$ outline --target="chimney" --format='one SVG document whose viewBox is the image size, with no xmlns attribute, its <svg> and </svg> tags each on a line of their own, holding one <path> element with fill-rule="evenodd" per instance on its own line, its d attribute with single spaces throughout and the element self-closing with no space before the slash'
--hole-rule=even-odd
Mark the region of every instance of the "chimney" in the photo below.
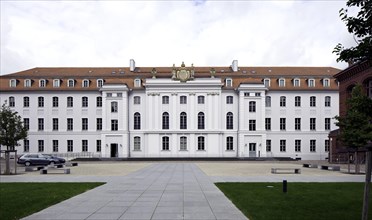
<svg viewBox="0 0 372 220">
<path fill-rule="evenodd" d="M 134 59 L 130 59 L 130 71 L 133 72 L 134 72 L 135 68 L 135 63 Z"/>
<path fill-rule="evenodd" d="M 233 72 L 237 72 L 238 70 L 238 60 L 233 60 L 232 64 L 231 68 L 232 67 Z"/>
</svg>

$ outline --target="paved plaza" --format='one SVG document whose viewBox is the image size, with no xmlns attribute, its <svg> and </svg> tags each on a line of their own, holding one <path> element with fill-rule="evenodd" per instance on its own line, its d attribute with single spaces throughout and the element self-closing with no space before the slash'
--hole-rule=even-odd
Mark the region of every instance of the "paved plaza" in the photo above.
<svg viewBox="0 0 372 220">
<path fill-rule="evenodd" d="M 351 175 L 340 172 L 325 171 L 318 169 L 303 168 L 300 164 L 292 163 L 244 162 L 109 162 L 107 163 L 79 163 L 78 167 L 71 167 L 71 174 L 53 174 L 41 175 L 37 172 L 26 173 L 12 176 L 1 176 L 1 182 L 106 182 L 106 184 L 50 207 L 25 218 L 25 220 L 39 220 L 52 218 L 57 220 L 78 219 L 94 219 L 98 220 L 121 219 L 198 219 L 202 220 L 215 219 L 247 219 L 213 183 L 218 182 L 280 182 L 285 179 L 291 182 L 364 182 L 364 175 Z M 302 168 L 302 172 L 301 174 L 270 174 L 271 167 L 285 167 Z"/>
</svg>

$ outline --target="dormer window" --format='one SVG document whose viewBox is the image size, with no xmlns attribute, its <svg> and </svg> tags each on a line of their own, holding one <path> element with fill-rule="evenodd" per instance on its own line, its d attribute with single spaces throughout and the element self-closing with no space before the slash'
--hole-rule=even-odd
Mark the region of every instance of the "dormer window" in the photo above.
<svg viewBox="0 0 372 220">
<path fill-rule="evenodd" d="M 266 88 L 270 87 L 270 79 L 269 78 L 265 78 L 264 81 L 264 85 Z"/>
<path fill-rule="evenodd" d="M 296 87 L 300 87 L 300 79 L 296 78 L 293 80 L 293 86 Z"/>
<path fill-rule="evenodd" d="M 54 79 L 53 82 L 53 87 L 60 87 L 60 79 Z"/>
<path fill-rule="evenodd" d="M 82 87 L 85 88 L 89 87 L 89 80 L 85 79 L 82 81 Z"/>
<path fill-rule="evenodd" d="M 323 80 L 323 87 L 330 87 L 330 79 L 326 78 L 324 79 Z"/>
<path fill-rule="evenodd" d="M 227 78 L 226 81 L 226 87 L 232 87 L 233 80 L 231 78 Z"/>
<path fill-rule="evenodd" d="M 102 87 L 104 82 L 103 79 L 97 79 L 97 87 L 100 88 Z"/>
<path fill-rule="evenodd" d="M 308 82 L 308 87 L 315 87 L 315 79 L 309 79 Z"/>
<path fill-rule="evenodd" d="M 285 79 L 284 78 L 280 78 L 278 81 L 279 85 L 279 87 L 285 87 Z"/>
<path fill-rule="evenodd" d="M 24 82 L 24 87 L 31 87 L 31 81 L 32 83 L 31 79 L 25 79 Z"/>
<path fill-rule="evenodd" d="M 134 87 L 141 87 L 141 79 L 138 78 L 134 80 Z"/>
<path fill-rule="evenodd" d="M 69 79 L 68 82 L 68 87 L 74 87 L 75 85 L 75 80 L 73 79 Z"/>
<path fill-rule="evenodd" d="M 10 87 L 16 87 L 17 84 L 17 80 L 15 79 L 10 79 L 9 84 Z"/>
<path fill-rule="evenodd" d="M 46 87 L 46 80 L 44 79 L 40 79 L 39 82 L 39 87 L 42 87 L 40 88 L 45 87 Z"/>
</svg>

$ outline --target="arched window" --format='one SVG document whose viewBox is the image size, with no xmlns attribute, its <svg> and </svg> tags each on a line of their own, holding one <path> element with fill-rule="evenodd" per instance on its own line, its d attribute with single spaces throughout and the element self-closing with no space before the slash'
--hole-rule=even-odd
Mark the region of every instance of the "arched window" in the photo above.
<svg viewBox="0 0 372 220">
<path fill-rule="evenodd" d="M 249 104 L 249 112 L 256 112 L 256 102 L 254 101 L 250 101 Z"/>
<path fill-rule="evenodd" d="M 141 117 L 140 113 L 136 112 L 135 114 L 134 112 L 134 130 L 140 130 L 141 128 Z"/>
<path fill-rule="evenodd" d="M 285 107 L 286 105 L 286 97 L 284 96 L 280 96 L 280 107 Z"/>
<path fill-rule="evenodd" d="M 27 97 L 23 97 L 23 107 L 29 107 L 29 97 L 25 96 Z"/>
<path fill-rule="evenodd" d="M 295 107 L 301 107 L 301 96 L 295 96 Z"/>
<path fill-rule="evenodd" d="M 88 107 L 88 97 L 84 97 L 86 96 L 82 97 L 82 107 Z"/>
<path fill-rule="evenodd" d="M 162 129 L 169 129 L 169 114 L 168 112 L 164 112 L 162 115 Z"/>
<path fill-rule="evenodd" d="M 233 129 L 233 114 L 232 112 L 228 112 L 226 115 L 226 129 Z"/>
<path fill-rule="evenodd" d="M 58 107 L 59 105 L 59 98 L 57 97 L 53 97 L 52 100 L 52 107 Z"/>
<path fill-rule="evenodd" d="M 198 129 L 205 129 L 205 119 L 204 114 L 203 112 L 199 112 L 198 115 Z"/>
<path fill-rule="evenodd" d="M 285 87 L 285 79 L 284 78 L 280 78 L 278 81 L 279 85 L 279 87 Z"/>
<path fill-rule="evenodd" d="M 168 136 L 164 136 L 163 138 L 162 136 L 162 150 L 165 151 L 169 151 L 169 137 Z"/>
<path fill-rule="evenodd" d="M 271 107 L 271 96 L 266 96 L 265 99 L 265 106 L 267 107 Z"/>
<path fill-rule="evenodd" d="M 180 129 L 187 129 L 187 114 L 184 112 L 183 111 L 180 115 Z"/>
<path fill-rule="evenodd" d="M 325 99 L 325 107 L 331 107 L 331 97 L 330 96 L 326 96 Z"/>
<path fill-rule="evenodd" d="M 97 97 L 96 98 L 96 106 L 98 107 L 102 107 L 102 98 L 103 97 L 99 96 Z"/>
<path fill-rule="evenodd" d="M 269 78 L 265 78 L 264 81 L 264 85 L 266 88 L 270 87 L 270 79 Z"/>
<path fill-rule="evenodd" d="M 40 97 L 42 96 L 38 97 L 38 107 L 44 107 L 44 97 Z"/>
<path fill-rule="evenodd" d="M 15 107 L 15 99 L 12 95 L 10 98 L 9 96 L 9 107 Z"/>
<path fill-rule="evenodd" d="M 230 151 L 233 150 L 233 137 L 230 136 L 226 138 L 226 150 Z"/>
<path fill-rule="evenodd" d="M 311 96 L 310 99 L 310 107 L 315 107 L 316 105 L 316 97 L 315 96 Z"/>
</svg>

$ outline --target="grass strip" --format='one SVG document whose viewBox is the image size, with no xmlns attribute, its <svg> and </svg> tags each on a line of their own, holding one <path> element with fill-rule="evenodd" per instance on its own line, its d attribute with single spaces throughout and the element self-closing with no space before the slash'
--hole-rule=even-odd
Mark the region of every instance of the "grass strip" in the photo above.
<svg viewBox="0 0 372 220">
<path fill-rule="evenodd" d="M 0 183 L 0 220 L 12 220 L 19 219 L 32 214 L 69 198 L 87 191 L 105 183 Z M 54 215 L 50 217 L 53 219 Z"/>
<path fill-rule="evenodd" d="M 363 199 L 364 183 L 288 183 L 288 192 L 283 194 L 282 187 L 282 183 L 216 183 L 217 187 L 251 220 L 309 220 L 346 220 L 361 219 L 362 203 Z M 372 204 L 369 207 L 369 219 L 372 219 Z M 370 192 L 370 201 L 372 196 Z"/>
</svg>

